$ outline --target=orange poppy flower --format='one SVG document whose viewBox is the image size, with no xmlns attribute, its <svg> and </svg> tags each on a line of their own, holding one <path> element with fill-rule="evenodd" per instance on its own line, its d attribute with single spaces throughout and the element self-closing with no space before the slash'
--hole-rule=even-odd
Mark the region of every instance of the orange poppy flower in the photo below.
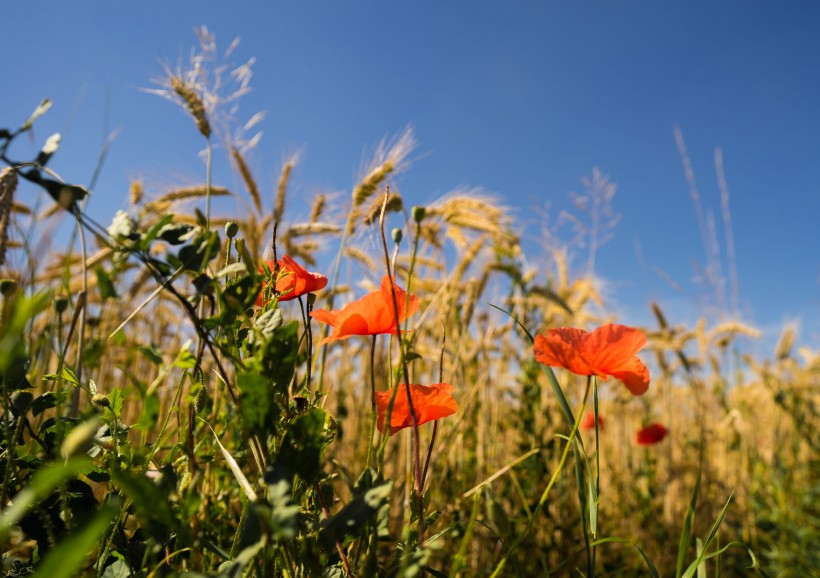
<svg viewBox="0 0 820 578">
<path fill-rule="evenodd" d="M 396 334 L 396 327 L 391 288 L 391 279 L 385 275 L 382 280 L 380 290 L 372 292 L 346 306 L 340 310 L 315 310 L 311 314 L 315 319 L 334 328 L 333 332 L 319 343 L 320 345 L 357 335 Z M 419 304 L 418 296 L 410 295 L 408 302 L 406 292 L 394 283 L 398 308 L 399 324 L 403 323 L 406 318 L 417 311 Z"/>
<path fill-rule="evenodd" d="M 458 409 L 458 404 L 451 395 L 455 388 L 451 384 L 443 383 L 439 383 L 428 386 L 411 384 L 410 387 L 413 409 L 419 425 L 455 414 Z M 390 419 L 391 431 L 391 436 L 400 430 L 412 426 L 412 418 L 408 402 L 406 384 L 399 384 Z M 385 420 L 393 390 L 382 392 L 376 392 L 377 414 L 377 426 L 380 432 L 384 432 Z"/>
<path fill-rule="evenodd" d="M 637 329 L 621 325 L 606 324 L 590 332 L 574 328 L 557 328 L 536 336 L 534 342 L 534 352 L 536 360 L 548 366 L 562 367 L 578 375 L 596 376 L 605 381 L 611 376 L 622 381 L 633 395 L 641 395 L 647 391 L 650 379 L 648 368 L 635 355 L 646 343 L 646 336 Z"/>
<path fill-rule="evenodd" d="M 595 430 L 595 419 L 594 412 L 587 412 L 580 426 L 580 429 L 585 430 Z M 604 418 L 599 413 L 598 420 L 598 427 L 601 432 L 604 428 Z"/>
<path fill-rule="evenodd" d="M 279 301 L 286 301 L 294 299 L 306 294 L 320 290 L 326 286 L 328 281 L 327 277 L 318 273 L 309 272 L 293 260 L 289 255 L 285 255 L 278 263 L 279 267 L 278 278 L 275 285 L 275 290 L 279 297 Z M 264 291 L 257 298 L 257 306 L 265 305 Z M 273 272 L 276 264 L 272 259 L 265 263 Z"/>
<path fill-rule="evenodd" d="M 647 426 L 637 432 L 636 439 L 637 444 L 643 446 L 649 446 L 660 442 L 665 438 L 669 431 L 666 427 L 659 423 L 654 423 Z"/>
</svg>

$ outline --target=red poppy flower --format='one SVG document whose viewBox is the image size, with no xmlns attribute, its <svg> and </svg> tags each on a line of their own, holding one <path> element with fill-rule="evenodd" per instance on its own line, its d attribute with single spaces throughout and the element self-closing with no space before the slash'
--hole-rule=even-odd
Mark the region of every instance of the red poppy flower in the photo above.
<svg viewBox="0 0 820 578">
<path fill-rule="evenodd" d="M 275 289 L 279 296 L 279 301 L 286 301 L 294 299 L 306 294 L 320 290 L 326 286 L 328 281 L 327 277 L 318 273 L 309 272 L 293 260 L 289 255 L 285 255 L 282 259 L 278 261 L 279 269 Z M 257 298 L 256 306 L 261 306 L 265 303 L 263 290 Z M 271 271 L 275 270 L 275 262 L 271 260 L 266 262 Z"/>
<path fill-rule="evenodd" d="M 647 426 L 637 432 L 636 439 L 637 444 L 643 446 L 653 445 L 660 442 L 665 438 L 669 431 L 666 427 L 659 423 L 654 423 Z"/>
<path fill-rule="evenodd" d="M 587 412 L 580 426 L 580 429 L 585 430 L 595 430 L 595 419 L 594 412 Z M 599 413 L 598 420 L 598 427 L 601 432 L 604 428 L 604 419 Z"/>
<path fill-rule="evenodd" d="M 428 386 L 411 384 L 410 387 L 413 409 L 419 425 L 455 414 L 458 409 L 458 404 L 451 395 L 455 388 L 451 384 L 443 383 L 439 383 Z M 391 436 L 400 430 L 412 426 L 412 418 L 407 397 L 407 389 L 404 383 L 399 385 L 390 419 L 391 431 Z M 376 392 L 377 413 L 378 417 L 377 424 L 379 431 L 384 431 L 384 426 L 390 400 L 393 394 L 393 390 L 382 392 Z"/>
<path fill-rule="evenodd" d="M 396 328 L 391 287 L 391 282 L 388 276 L 384 276 L 382 280 L 380 290 L 372 292 L 346 306 L 340 310 L 315 310 L 311 314 L 315 319 L 334 328 L 333 332 L 319 343 L 320 345 L 357 335 L 395 334 Z M 401 288 L 394 284 L 398 308 L 399 324 L 403 323 L 406 318 L 417 311 L 419 304 L 418 297 L 411 295 L 407 301 L 407 293 Z"/>
<path fill-rule="evenodd" d="M 621 325 L 609 324 L 600 327 L 591 332 L 573 328 L 557 328 L 535 336 L 534 347 L 535 358 L 543 364 L 555 367 L 562 367 L 578 375 L 596 376 L 605 381 L 611 376 L 622 381 L 633 395 L 641 395 L 647 391 L 650 379 L 649 372 L 645 365 L 635 355 L 646 343 L 646 336 L 637 329 Z"/>
</svg>

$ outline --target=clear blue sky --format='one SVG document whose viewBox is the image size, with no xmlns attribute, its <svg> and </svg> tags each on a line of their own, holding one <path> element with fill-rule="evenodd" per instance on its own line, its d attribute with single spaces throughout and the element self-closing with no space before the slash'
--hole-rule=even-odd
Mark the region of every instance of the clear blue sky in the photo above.
<svg viewBox="0 0 820 578">
<path fill-rule="evenodd" d="M 242 100 L 240 118 L 265 109 L 264 138 L 253 154 L 253 165 L 269 192 L 285 154 L 305 147 L 304 161 L 296 175 L 296 193 L 308 195 L 317 189 L 349 190 L 364 156 L 380 138 L 412 123 L 420 144 L 411 170 L 400 178 L 400 189 L 414 203 L 423 203 L 464 184 L 499 193 L 535 235 L 539 227 L 532 208 L 550 203 L 555 211 L 568 205 L 568 194 L 595 165 L 619 184 L 614 208 L 623 215 L 614 240 L 598 252 L 597 271 L 612 283 L 614 299 L 627 322 L 648 322 L 646 303 L 653 298 L 690 320 L 699 290 L 692 284 L 693 264 L 705 262 L 699 229 L 672 132 L 676 124 L 683 130 L 705 207 L 722 220 L 713 159 L 715 147 L 723 148 L 731 205 L 744 319 L 775 335 L 785 320 L 802 319 L 802 343 L 820 347 L 820 179 L 816 178 L 820 149 L 820 4 L 812 2 L 605 1 L 601 2 L 373 1 L 306 2 L 73 2 L 7 3 L 3 8 L 3 44 L 0 50 L 0 126 L 14 127 L 46 96 L 56 101 L 51 113 L 37 125 L 37 145 L 55 130 L 64 133 L 63 145 L 52 166 L 68 180 L 88 183 L 106 128 L 105 101 L 108 94 L 108 129 L 122 128 L 108 159 L 89 211 L 104 223 L 125 203 L 129 177 L 145 176 L 147 182 L 189 183 L 203 173 L 195 153 L 202 147 L 189 119 L 172 104 L 137 90 L 162 74 L 162 61 L 174 62 L 195 44 L 194 27 L 205 23 L 223 49 L 238 35 L 243 40 L 231 58 L 235 64 L 255 56 L 253 92 Z M 687 290 L 682 297 L 652 270 L 655 266 L 667 272 Z M 642 248 L 644 265 L 636 255 L 636 240 Z"/>
</svg>

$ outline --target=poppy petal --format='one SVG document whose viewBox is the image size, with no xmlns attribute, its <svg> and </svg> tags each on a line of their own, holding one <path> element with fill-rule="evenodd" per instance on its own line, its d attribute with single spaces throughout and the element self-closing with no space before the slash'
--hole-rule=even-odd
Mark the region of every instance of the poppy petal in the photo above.
<svg viewBox="0 0 820 578">
<path fill-rule="evenodd" d="M 581 355 L 581 345 L 588 334 L 582 330 L 574 328 L 559 328 L 550 330 L 543 334 L 536 335 L 534 342 L 534 353 L 536 360 L 545 365 L 553 367 L 562 367 L 577 375 L 592 375 L 596 373 L 587 361 Z"/>
<path fill-rule="evenodd" d="M 418 425 L 433 421 L 455 414 L 458 409 L 458 405 L 451 393 L 456 389 L 450 384 L 440 383 L 427 386 L 410 384 L 410 393 Z M 391 436 L 402 429 L 412 426 L 412 418 L 407 397 L 407 386 L 399 384 L 390 418 Z M 390 400 L 395 390 L 376 393 L 377 411 L 377 427 L 380 431 L 384 431 L 386 416 Z"/>
<path fill-rule="evenodd" d="M 609 370 L 609 374 L 623 382 L 630 391 L 632 395 L 637 396 L 643 395 L 648 389 L 650 380 L 650 376 L 648 368 L 637 357 L 633 357 L 617 369 Z"/>
<path fill-rule="evenodd" d="M 596 329 L 587 335 L 581 347 L 583 356 L 594 367 L 598 370 L 612 375 L 611 370 L 617 369 L 634 356 L 646 343 L 646 337 L 640 330 L 627 326 L 615 324 L 606 324 Z"/>
<path fill-rule="evenodd" d="M 669 430 L 663 425 L 659 423 L 653 423 L 638 431 L 636 435 L 636 441 L 638 445 L 645 446 L 653 445 L 663 440 L 667 435 Z"/>
</svg>

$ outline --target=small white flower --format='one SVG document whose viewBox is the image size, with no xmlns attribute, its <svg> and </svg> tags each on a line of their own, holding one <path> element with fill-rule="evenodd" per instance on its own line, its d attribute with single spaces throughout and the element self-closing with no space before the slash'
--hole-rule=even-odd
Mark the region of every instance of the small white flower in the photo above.
<svg viewBox="0 0 820 578">
<path fill-rule="evenodd" d="M 115 215 L 110 226 L 106 229 L 110 236 L 116 239 L 128 239 L 136 231 L 137 225 L 134 219 L 125 211 L 119 210 Z"/>
</svg>

